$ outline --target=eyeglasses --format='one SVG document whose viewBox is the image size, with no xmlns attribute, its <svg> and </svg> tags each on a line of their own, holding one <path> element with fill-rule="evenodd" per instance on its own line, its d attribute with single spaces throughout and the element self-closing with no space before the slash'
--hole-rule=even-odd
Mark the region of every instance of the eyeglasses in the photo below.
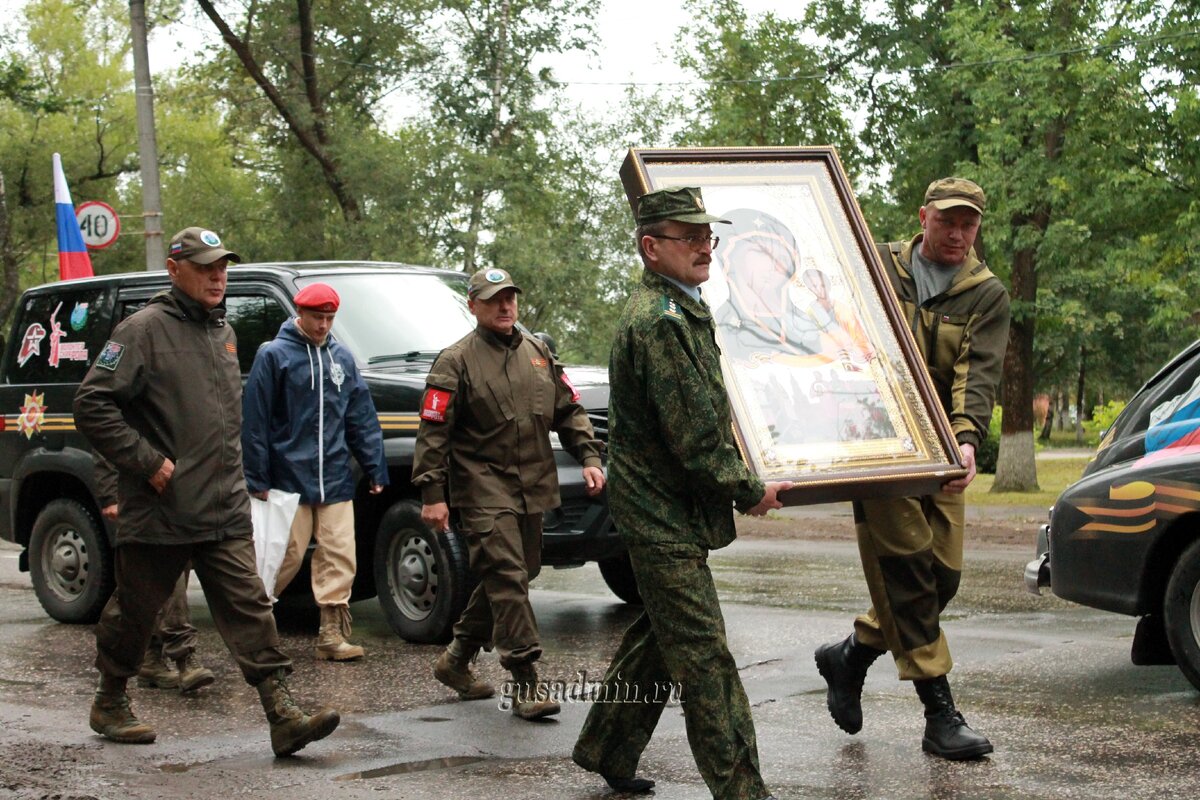
<svg viewBox="0 0 1200 800">
<path fill-rule="evenodd" d="M 649 234 L 652 238 L 674 240 L 686 243 L 688 247 L 694 251 L 701 251 L 706 245 L 715 250 L 720 241 L 720 236 L 702 235 L 697 235 L 682 237 L 677 236 Z"/>
</svg>

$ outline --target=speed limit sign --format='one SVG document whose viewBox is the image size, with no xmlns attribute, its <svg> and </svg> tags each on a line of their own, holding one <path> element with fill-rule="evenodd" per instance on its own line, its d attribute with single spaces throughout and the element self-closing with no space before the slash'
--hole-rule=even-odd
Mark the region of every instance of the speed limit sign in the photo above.
<svg viewBox="0 0 1200 800">
<path fill-rule="evenodd" d="M 81 230 L 84 242 L 89 248 L 100 249 L 106 248 L 115 242 L 120 232 L 120 222 L 118 216 L 112 207 L 105 203 L 98 201 L 89 201 L 79 205 L 76 209 L 76 217 Z"/>
</svg>

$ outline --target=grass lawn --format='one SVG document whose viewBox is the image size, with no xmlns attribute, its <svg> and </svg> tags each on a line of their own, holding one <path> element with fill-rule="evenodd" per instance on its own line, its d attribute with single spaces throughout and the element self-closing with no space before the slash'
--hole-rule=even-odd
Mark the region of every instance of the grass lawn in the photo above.
<svg viewBox="0 0 1200 800">
<path fill-rule="evenodd" d="M 992 493 L 991 490 L 995 475 L 979 474 L 967 489 L 967 503 L 973 505 L 989 506 L 1020 505 L 1050 506 L 1064 489 L 1080 477 L 1090 457 L 1053 458 L 1039 458 L 1037 462 L 1037 475 L 1040 491 L 1028 493 Z"/>
</svg>

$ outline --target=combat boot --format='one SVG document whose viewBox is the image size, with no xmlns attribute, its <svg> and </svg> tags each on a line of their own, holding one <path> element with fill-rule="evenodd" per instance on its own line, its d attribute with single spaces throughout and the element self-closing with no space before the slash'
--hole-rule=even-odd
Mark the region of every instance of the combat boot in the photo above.
<svg viewBox="0 0 1200 800">
<path fill-rule="evenodd" d="M 271 743 L 274 754 L 280 757 L 293 754 L 312 742 L 324 738 L 333 732 L 340 722 L 340 715 L 336 710 L 322 709 L 310 716 L 303 713 L 292 697 L 286 683 L 283 670 L 279 670 L 256 686 L 261 703 L 270 724 Z"/>
<path fill-rule="evenodd" d="M 189 693 L 212 684 L 216 679 L 213 672 L 201 664 L 192 652 L 183 658 L 175 660 L 178 670 L 179 686 L 181 693 Z"/>
<path fill-rule="evenodd" d="M 457 692 L 460 700 L 486 699 L 495 695 L 494 687 L 482 680 L 476 678 L 470 670 L 470 664 L 477 650 L 468 654 L 462 653 L 457 646 L 457 642 L 453 642 L 440 655 L 433 668 L 433 673 L 436 680 Z"/>
<path fill-rule="evenodd" d="M 853 633 L 841 642 L 823 645 L 815 651 L 815 660 L 820 674 L 827 682 L 827 707 L 836 724 L 844 731 L 852 735 L 861 730 L 863 723 L 861 695 L 867 672 L 872 663 L 885 652 L 862 644 Z"/>
<path fill-rule="evenodd" d="M 514 666 L 510 670 L 513 676 L 512 713 L 525 720 L 536 720 L 559 713 L 561 709 L 559 704 L 550 698 L 546 688 L 539 683 L 535 668 L 531 662 Z"/>
<path fill-rule="evenodd" d="M 988 739 L 972 730 L 967 724 L 961 713 L 956 710 L 947 677 L 941 677 L 914 681 L 914 686 L 925 707 L 926 727 L 921 748 L 926 752 L 950 760 L 964 760 L 976 758 L 992 752 L 994 748 Z"/>
<path fill-rule="evenodd" d="M 115 742 L 135 744 L 147 744 L 155 741 L 156 733 L 151 726 L 138 720 L 132 711 L 130 700 L 126 692 L 126 679 L 106 676 L 102 675 L 90 712 L 89 723 L 93 731 Z"/>
<path fill-rule="evenodd" d="M 156 648 L 148 647 L 146 651 L 137 676 L 137 685 L 141 687 L 165 689 L 177 689 L 180 685 L 180 674 L 170 662 Z"/>
<path fill-rule="evenodd" d="M 360 646 L 350 644 L 345 640 L 351 634 L 351 617 L 348 608 L 344 606 L 321 606 L 320 611 L 321 619 L 315 657 L 319 660 L 348 661 L 362 659 L 365 655 L 365 650 Z"/>
</svg>

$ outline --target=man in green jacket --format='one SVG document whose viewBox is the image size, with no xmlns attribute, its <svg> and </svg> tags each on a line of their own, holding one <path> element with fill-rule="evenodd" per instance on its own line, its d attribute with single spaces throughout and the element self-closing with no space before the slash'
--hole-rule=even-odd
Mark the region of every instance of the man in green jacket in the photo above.
<svg viewBox="0 0 1200 800">
<path fill-rule="evenodd" d="M 955 707 L 946 676 L 953 665 L 939 615 L 957 591 L 961 574 L 965 506 L 963 492 L 976 475 L 975 452 L 988 430 L 1008 336 L 1010 303 L 1004 286 L 976 256 L 973 247 L 987 202 L 980 186 L 961 178 L 943 178 L 930 184 L 918 216 L 923 231 L 911 241 L 877 246 L 968 469 L 966 477 L 946 483 L 940 492 L 928 496 L 863 500 L 853 503 L 860 552 L 873 607 L 855 620 L 853 633 L 844 641 L 819 647 L 814 658 L 828 685 L 827 705 L 837 725 L 852 735 L 862 728 L 861 692 L 868 667 L 887 650 L 892 653 L 901 680 L 912 680 L 925 708 L 926 725 L 922 750 L 952 760 L 973 759 L 994 751 L 991 742 L 970 728 Z"/>
<path fill-rule="evenodd" d="M 707 559 L 710 550 L 727 546 L 735 537 L 733 509 L 757 516 L 782 505 L 775 496 L 791 483 L 764 484 L 747 469 L 734 442 L 727 394 L 722 378 L 712 316 L 698 289 L 708 278 L 712 252 L 720 239 L 712 235 L 711 222 L 726 222 L 706 213 L 698 188 L 667 188 L 644 195 L 638 202 L 636 239 L 645 270 L 622 315 L 610 357 L 610 508 L 630 554 L 645 610 L 624 635 L 574 748 L 573 759 L 583 768 L 600 774 L 616 791 L 648 792 L 654 781 L 635 777 L 638 761 L 671 694 L 680 692 L 690 746 L 700 772 L 715 799 L 756 800 L 770 796 L 760 774 L 754 728 L 749 704 L 727 643 L 722 615 Z"/>
<path fill-rule="evenodd" d="M 125 688 L 129 678 L 137 674 L 158 613 L 190 561 L 199 579 L 215 623 L 248 683 L 256 688 L 269 723 L 273 752 L 287 756 L 334 731 L 341 719 L 335 710 L 322 710 L 311 716 L 302 712 L 292 699 L 285 678 L 292 670 L 291 660 L 281 652 L 270 602 L 257 573 L 248 495 L 243 472 L 241 443 L 242 389 L 235 334 L 225 319 L 224 300 L 227 264 L 241 260 L 213 231 L 191 226 L 171 238 L 166 265 L 173 285 L 116 327 L 74 397 L 75 425 L 119 472 L 119 506 L 115 553 L 115 590 L 103 611 L 96 630 L 99 685 L 88 720 L 94 732 L 120 743 L 153 743 L 157 732 L 133 714 Z"/>
</svg>

